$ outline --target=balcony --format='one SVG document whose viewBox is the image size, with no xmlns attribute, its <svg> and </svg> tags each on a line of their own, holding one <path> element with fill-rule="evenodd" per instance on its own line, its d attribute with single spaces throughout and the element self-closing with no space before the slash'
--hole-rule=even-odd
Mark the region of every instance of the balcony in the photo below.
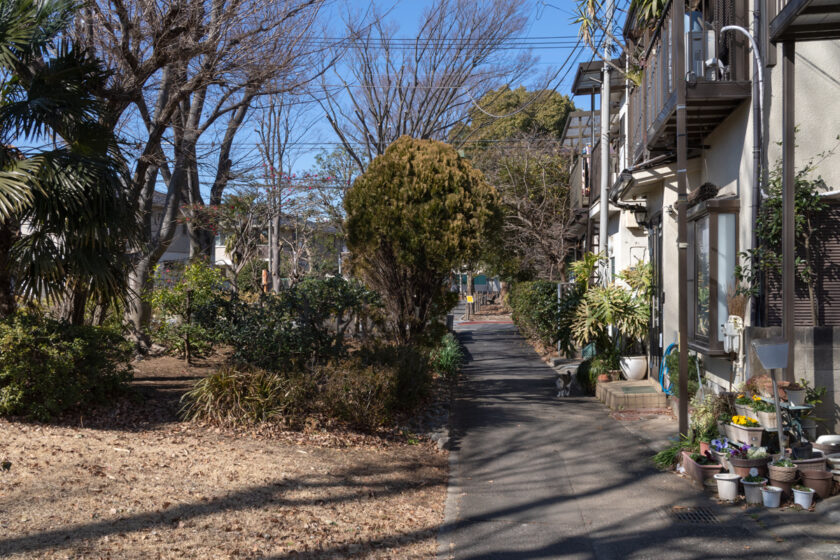
<svg viewBox="0 0 840 560">
<path fill-rule="evenodd" d="M 569 183 L 570 187 L 570 201 L 571 209 L 575 211 L 588 208 L 589 204 L 588 163 L 588 157 L 584 155 L 576 157 L 570 173 Z"/>
<path fill-rule="evenodd" d="M 751 97 L 749 53 L 745 38 L 735 33 L 720 34 L 720 28 L 725 25 L 748 25 L 747 0 L 730 0 L 722 3 L 701 1 L 699 10 L 685 13 L 684 35 L 686 63 L 686 114 L 688 149 L 695 150 L 702 148 L 704 139 L 745 100 Z M 641 84 L 632 89 L 629 100 L 629 158 L 632 165 L 652 157 L 674 151 L 676 147 L 676 89 L 674 19 L 673 2 L 669 2 L 657 26 L 651 29 L 636 29 L 631 26 L 624 33 L 636 39 L 628 39 L 643 52 L 644 70 Z M 714 7 L 717 3 L 725 5 L 721 13 L 716 13 Z"/>
<path fill-rule="evenodd" d="M 840 38 L 840 3 L 836 0 L 771 0 L 770 9 L 776 11 L 771 13 L 770 35 L 772 42 L 828 40 Z"/>
</svg>

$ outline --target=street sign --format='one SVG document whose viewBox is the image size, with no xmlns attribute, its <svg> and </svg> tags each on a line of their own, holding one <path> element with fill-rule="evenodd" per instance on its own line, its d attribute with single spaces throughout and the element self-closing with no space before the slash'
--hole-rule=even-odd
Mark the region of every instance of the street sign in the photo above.
<svg viewBox="0 0 840 560">
<path fill-rule="evenodd" d="M 467 298 L 467 302 L 469 303 L 473 303 L 474 301 L 474 297 L 470 295 L 468 295 Z"/>
</svg>

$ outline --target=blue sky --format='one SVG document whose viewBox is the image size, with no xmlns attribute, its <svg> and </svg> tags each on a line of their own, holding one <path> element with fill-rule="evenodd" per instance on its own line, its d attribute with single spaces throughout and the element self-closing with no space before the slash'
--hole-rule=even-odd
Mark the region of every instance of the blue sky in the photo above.
<svg viewBox="0 0 840 560">
<path fill-rule="evenodd" d="M 574 47 L 578 45 L 577 28 L 573 23 L 575 4 L 573 0 L 528 0 L 531 7 L 528 27 L 521 37 L 525 42 L 551 43 L 551 45 L 532 49 L 532 54 L 539 58 L 534 70 L 532 83 L 512 84 L 514 88 L 521 85 L 534 86 L 541 77 L 562 67 L 557 79 L 551 85 L 562 94 L 568 94 L 578 63 L 588 61 L 592 58 L 592 52 L 582 43 L 575 52 Z M 299 138 L 300 146 L 293 165 L 294 172 L 298 174 L 314 168 L 314 157 L 320 150 L 319 145 L 331 150 L 336 144 L 337 139 L 325 120 L 319 107 L 314 106 L 305 120 L 312 122 L 313 126 L 304 138 Z M 387 11 L 387 20 L 398 27 L 397 37 L 412 37 L 422 12 L 433 0 L 376 0 L 380 12 Z M 370 6 L 369 2 L 361 0 L 339 0 L 330 9 L 335 12 L 327 15 L 334 26 L 330 33 L 339 36 L 342 30 L 340 14 L 348 7 L 362 10 Z M 238 140 L 240 156 L 255 155 L 255 134 L 245 129 Z M 581 109 L 589 109 L 589 96 L 575 99 L 576 106 Z M 518 53 L 510 50 L 512 57 Z M 564 64 L 571 55 L 571 61 Z"/>
</svg>

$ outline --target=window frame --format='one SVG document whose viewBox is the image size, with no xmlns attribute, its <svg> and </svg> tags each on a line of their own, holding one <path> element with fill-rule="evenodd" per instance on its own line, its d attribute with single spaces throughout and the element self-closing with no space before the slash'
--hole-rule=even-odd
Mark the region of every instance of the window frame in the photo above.
<svg viewBox="0 0 840 560">
<path fill-rule="evenodd" d="M 722 214 L 733 214 L 735 218 L 735 247 L 736 263 L 739 250 L 739 238 L 740 203 L 737 198 L 710 199 L 697 204 L 687 211 L 687 232 L 688 250 L 687 259 L 689 300 L 688 311 L 688 345 L 690 349 L 709 356 L 727 356 L 723 349 L 723 343 L 719 338 L 720 318 L 718 318 L 718 299 L 721 294 L 718 293 L 718 259 L 719 249 L 718 244 L 719 230 L 718 217 Z M 695 261 L 696 255 L 695 223 L 707 215 L 709 219 L 709 335 L 707 339 L 696 334 L 696 298 L 697 294 Z"/>
</svg>

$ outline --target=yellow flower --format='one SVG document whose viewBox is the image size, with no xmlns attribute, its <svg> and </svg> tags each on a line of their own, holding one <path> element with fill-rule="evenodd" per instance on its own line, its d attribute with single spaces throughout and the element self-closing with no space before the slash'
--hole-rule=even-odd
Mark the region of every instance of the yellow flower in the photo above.
<svg viewBox="0 0 840 560">
<path fill-rule="evenodd" d="M 752 401 L 760 401 L 762 400 L 760 396 L 756 395 L 753 395 L 752 399 L 754 400 Z"/>
</svg>

